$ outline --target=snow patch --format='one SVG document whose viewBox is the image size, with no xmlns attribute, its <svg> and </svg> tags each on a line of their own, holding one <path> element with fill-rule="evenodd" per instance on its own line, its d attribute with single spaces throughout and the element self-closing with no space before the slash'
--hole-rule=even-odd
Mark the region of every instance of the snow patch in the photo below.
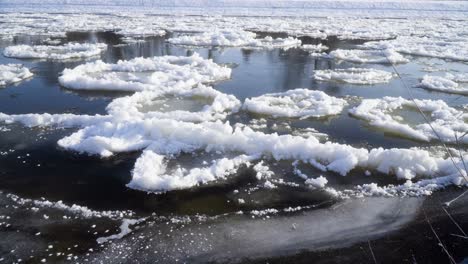
<svg viewBox="0 0 468 264">
<path fill-rule="evenodd" d="M 25 79 L 29 78 L 34 75 L 29 71 L 29 69 L 19 64 L 3 64 L 5 65 L 0 65 L 0 86 L 5 86 L 14 83 L 19 82 Z"/>
</svg>

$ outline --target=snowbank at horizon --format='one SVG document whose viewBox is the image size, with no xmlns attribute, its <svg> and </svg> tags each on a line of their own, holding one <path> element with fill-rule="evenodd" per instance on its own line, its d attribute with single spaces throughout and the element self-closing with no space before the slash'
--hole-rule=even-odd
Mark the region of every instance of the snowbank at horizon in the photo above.
<svg viewBox="0 0 468 264">
<path fill-rule="evenodd" d="M 153 0 L 142 0 L 130 2 L 123 0 L 105 0 L 97 2 L 93 0 L 65 0 L 59 4 L 54 0 L 2 0 L 3 12 L 30 12 L 34 11 L 49 12 L 74 12 L 78 13 L 97 12 L 103 12 L 104 9 L 106 13 L 123 12 L 159 13 L 182 15 L 186 14 L 213 15 L 244 15 L 267 16 L 289 16 L 322 15 L 326 16 L 347 15 L 367 16 L 371 15 L 412 16 L 425 16 L 430 14 L 436 16 L 459 16 L 468 17 L 468 1 L 413 0 L 409 1 L 399 0 L 382 0 L 378 1 L 366 0 L 327 0 L 323 1 L 313 0 L 295 0 L 291 1 L 283 0 L 272 1 L 268 0 L 163 0 L 159 1 Z"/>
</svg>

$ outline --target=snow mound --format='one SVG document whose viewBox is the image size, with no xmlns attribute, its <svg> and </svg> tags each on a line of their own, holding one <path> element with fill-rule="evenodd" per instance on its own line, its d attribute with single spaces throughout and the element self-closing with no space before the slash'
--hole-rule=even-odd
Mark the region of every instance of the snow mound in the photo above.
<svg viewBox="0 0 468 264">
<path fill-rule="evenodd" d="M 187 57 L 182 57 L 170 56 L 146 58 L 141 57 L 126 61 L 120 61 L 115 64 L 108 64 L 100 60 L 80 65 L 73 69 L 65 69 L 59 79 L 60 84 L 70 89 L 85 90 L 104 90 L 127 91 L 159 90 L 171 88 L 189 89 L 199 83 L 208 83 L 228 79 L 231 73 L 231 69 L 216 64 L 210 60 L 206 60 L 197 54 Z"/>
<path fill-rule="evenodd" d="M 84 43 L 86 44 L 74 43 L 70 43 L 60 46 L 43 45 L 33 46 L 24 45 L 10 46 L 6 48 L 3 53 L 6 57 L 37 59 L 67 60 L 68 59 L 79 59 L 91 57 L 98 56 L 107 48 L 107 45 L 102 43 L 94 44 Z"/>
<path fill-rule="evenodd" d="M 5 86 L 10 84 L 15 83 L 33 76 L 33 75 L 29 70 L 29 69 L 19 64 L 6 64 L 4 65 L 0 65 L 0 86 Z"/>
<path fill-rule="evenodd" d="M 420 100 L 416 99 L 414 102 L 400 97 L 385 97 L 381 99 L 366 99 L 358 106 L 349 110 L 349 113 L 356 117 L 363 119 L 372 126 L 409 138 L 428 142 L 432 140 L 439 140 L 439 136 L 443 142 L 452 143 L 460 142 L 461 143 L 468 143 L 468 138 L 464 137 L 460 138 L 468 129 L 468 114 L 460 110 L 450 107 L 443 100 Z M 417 111 L 418 106 L 429 118 L 430 123 L 412 124 L 406 124 L 404 118 L 398 115 L 396 112 L 403 109 Z"/>
<path fill-rule="evenodd" d="M 468 95 L 468 74 L 459 74 L 453 75 L 455 74 L 446 73 L 445 77 L 437 76 L 425 75 L 418 86 L 424 88 L 431 90 L 439 91 L 449 93 Z"/>
<path fill-rule="evenodd" d="M 314 91 L 306 89 L 296 89 L 281 93 L 266 94 L 261 96 L 248 99 L 244 102 L 243 109 L 250 112 L 261 114 L 270 115 L 274 117 L 307 118 L 310 117 L 322 117 L 339 114 L 347 103 L 345 100 L 329 96 L 321 91 Z"/>
<path fill-rule="evenodd" d="M 330 52 L 330 56 L 335 59 L 340 60 L 348 61 L 356 63 L 375 63 L 386 64 L 390 63 L 394 64 L 399 63 L 406 63 L 410 61 L 405 58 L 400 54 L 392 49 L 378 50 L 360 50 L 356 49 L 350 50 L 338 49 Z"/>
<path fill-rule="evenodd" d="M 335 81 L 348 83 L 355 84 L 367 84 L 388 83 L 393 76 L 393 74 L 385 71 L 373 69 L 359 68 L 351 68 L 347 69 L 325 70 L 316 70 L 314 73 L 314 79 L 321 81 Z"/>
<path fill-rule="evenodd" d="M 197 35 L 181 36 L 169 39 L 168 40 L 169 43 L 177 45 L 202 46 L 217 46 L 240 47 L 263 48 L 283 48 L 299 46 L 301 45 L 301 41 L 292 37 L 284 38 L 278 38 L 274 39 L 269 36 L 258 40 L 255 33 L 241 30 L 216 30 L 211 32 L 205 32 Z"/>
</svg>

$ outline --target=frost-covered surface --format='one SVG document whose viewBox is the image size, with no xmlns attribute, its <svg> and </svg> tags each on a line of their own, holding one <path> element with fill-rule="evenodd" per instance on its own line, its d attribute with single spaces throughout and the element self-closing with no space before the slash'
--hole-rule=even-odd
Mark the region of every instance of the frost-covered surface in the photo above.
<svg viewBox="0 0 468 264">
<path fill-rule="evenodd" d="M 33 75 L 29 70 L 29 69 L 19 64 L 3 64 L 5 65 L 0 65 L 0 86 L 4 86 L 10 84 L 15 83 L 33 76 Z"/>
<path fill-rule="evenodd" d="M 322 117 L 339 114 L 347 103 L 344 99 L 337 98 L 330 96 L 323 92 L 304 89 L 295 89 L 282 93 L 266 94 L 258 97 L 247 99 L 243 105 L 243 109 L 250 112 L 278 117 L 308 118 L 309 117 Z"/>
<path fill-rule="evenodd" d="M 359 68 L 351 68 L 347 69 L 325 70 L 318 70 L 314 71 L 314 79 L 321 81 L 333 81 L 349 83 L 356 84 L 367 84 L 386 83 L 390 81 L 393 76 L 393 74 L 389 72 L 380 70 L 373 69 Z"/>
<path fill-rule="evenodd" d="M 360 50 L 356 49 L 352 50 L 348 50 L 338 49 L 330 52 L 330 56 L 338 60 L 342 60 L 357 63 L 378 63 L 383 64 L 394 63 L 392 64 L 401 63 L 406 63 L 410 61 L 397 52 L 391 49 L 379 50 Z"/>
<path fill-rule="evenodd" d="M 439 140 L 439 137 L 444 142 L 456 143 L 457 141 L 461 143 L 468 143 L 468 138 L 462 136 L 468 129 L 468 114 L 463 110 L 458 110 L 448 106 L 443 100 L 421 100 L 415 99 L 414 102 L 400 97 L 396 98 L 392 97 L 385 97 L 381 99 L 366 99 L 358 106 L 348 111 L 354 116 L 363 119 L 372 126 L 403 136 L 418 140 L 424 141 Z M 405 122 L 404 117 L 399 116 L 397 111 L 407 109 L 411 111 L 419 111 L 418 108 L 428 117 L 430 123 L 425 122 L 421 123 L 411 124 L 411 122 Z"/>
<path fill-rule="evenodd" d="M 233 30 L 216 30 L 212 32 L 206 32 L 199 34 L 177 37 L 168 39 L 168 42 L 174 44 L 178 45 L 201 46 L 225 46 L 259 48 L 284 48 L 293 47 L 301 45 L 301 41 L 292 37 L 284 38 L 277 38 L 275 39 L 269 36 L 262 38 L 256 38 L 256 33 L 240 30 L 235 31 Z"/>
<path fill-rule="evenodd" d="M 468 95 L 468 74 L 454 74 L 448 73 L 444 76 L 439 76 L 425 75 L 418 86 L 424 88 L 431 90 L 439 91 L 449 93 Z"/>
<path fill-rule="evenodd" d="M 68 43 L 62 46 L 37 45 L 37 46 L 22 45 L 12 46 L 7 47 L 3 52 L 4 55 L 8 57 L 20 58 L 33 59 L 48 59 L 57 60 L 78 59 L 99 56 L 107 47 L 107 45 L 100 43 L 96 44 L 92 44 L 84 43 L 86 44 L 76 43 Z"/>
</svg>

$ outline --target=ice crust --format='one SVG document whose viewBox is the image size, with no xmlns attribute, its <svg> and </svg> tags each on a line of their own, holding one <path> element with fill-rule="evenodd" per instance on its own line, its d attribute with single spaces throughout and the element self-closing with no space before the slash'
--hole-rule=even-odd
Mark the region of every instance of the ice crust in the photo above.
<svg viewBox="0 0 468 264">
<path fill-rule="evenodd" d="M 2 64 L 4 65 L 0 65 L 0 87 L 19 82 L 25 79 L 32 77 L 33 75 L 29 70 L 29 69 L 19 64 Z"/>
<path fill-rule="evenodd" d="M 25 45 L 9 46 L 4 49 L 3 54 L 7 57 L 21 58 L 30 59 L 44 59 L 59 60 L 76 59 L 80 59 L 98 56 L 107 48 L 106 44 L 99 43 L 95 44 L 83 43 L 85 44 L 77 43 L 67 43 L 67 44 L 60 46 L 41 45 L 33 46 Z"/>
<path fill-rule="evenodd" d="M 385 97 L 381 99 L 364 99 L 359 106 L 349 110 L 350 114 L 364 120 L 374 127 L 406 137 L 426 142 L 440 139 L 444 142 L 449 143 L 468 143 L 468 138 L 462 136 L 468 129 L 468 113 L 448 106 L 443 100 L 421 100 L 415 99 L 414 101 L 398 97 Z M 404 123 L 404 118 L 399 116 L 395 111 L 403 109 L 418 111 L 417 106 L 428 116 L 430 123 L 410 124 Z"/>
<path fill-rule="evenodd" d="M 259 114 L 270 115 L 274 117 L 305 118 L 312 117 L 322 117 L 339 114 L 347 104 L 345 100 L 329 96 L 325 93 L 320 91 L 314 91 L 306 89 L 296 89 L 281 93 L 266 94 L 258 97 L 248 99 L 244 102 L 243 109 L 247 111 Z"/>
<path fill-rule="evenodd" d="M 392 73 L 385 71 L 373 69 L 359 68 L 350 68 L 348 69 L 324 70 L 316 70 L 313 75 L 316 80 L 323 81 L 333 81 L 349 83 L 354 84 L 367 84 L 388 83 L 392 79 L 393 75 Z"/>
</svg>

